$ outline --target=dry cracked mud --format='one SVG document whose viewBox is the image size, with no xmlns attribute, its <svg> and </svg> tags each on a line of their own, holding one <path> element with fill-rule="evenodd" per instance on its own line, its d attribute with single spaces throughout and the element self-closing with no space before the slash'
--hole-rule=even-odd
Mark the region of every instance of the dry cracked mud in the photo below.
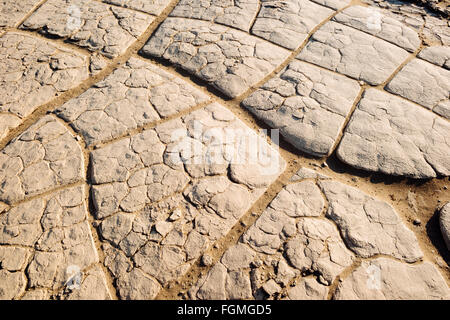
<svg viewBox="0 0 450 320">
<path fill-rule="evenodd" d="M 450 98 L 450 36 L 446 1 L 314 0 L 30 0 L 24 1 L 0 0 L 0 300 L 118 299 L 317 299 L 450 299 Z"/>
</svg>

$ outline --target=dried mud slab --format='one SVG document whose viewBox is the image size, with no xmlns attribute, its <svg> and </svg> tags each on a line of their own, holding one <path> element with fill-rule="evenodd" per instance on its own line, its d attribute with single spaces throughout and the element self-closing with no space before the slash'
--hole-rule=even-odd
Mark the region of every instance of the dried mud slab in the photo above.
<svg viewBox="0 0 450 320">
<path fill-rule="evenodd" d="M 40 106 L 50 101 L 59 94 L 75 87 L 90 76 L 91 62 L 88 56 L 67 48 L 39 38 L 15 32 L 8 32 L 0 37 L 0 139 L 5 137 L 11 129 L 15 128 L 28 116 Z"/>
<path fill-rule="evenodd" d="M 94 269 L 84 272 L 86 268 L 97 265 L 99 260 L 87 218 L 86 198 L 84 185 L 55 192 L 48 195 L 24 202 L 10 208 L 0 215 L 0 299 L 46 299 L 57 296 L 61 298 L 92 299 L 103 299 L 111 297 L 107 287 L 104 272 L 100 269 Z M 73 271 L 79 272 L 80 280 L 80 287 L 72 294 L 68 288 Z"/>
<path fill-rule="evenodd" d="M 343 162 L 360 169 L 397 176 L 405 176 L 419 179 L 432 178 L 438 176 L 448 176 L 450 172 L 450 160 L 448 156 L 450 149 L 450 126 L 449 122 L 430 112 L 403 99 L 375 89 L 370 89 L 365 92 L 346 129 L 341 142 L 337 150 L 337 155 Z"/>
<path fill-rule="evenodd" d="M 427 62 L 420 59 L 414 59 L 405 66 L 400 71 L 388 84 L 386 88 L 388 91 L 401 96 L 417 103 L 443 116 L 450 120 L 450 102 L 449 98 L 450 92 L 450 71 Z"/>
<path fill-rule="evenodd" d="M 312 277 L 304 277 L 297 282 L 295 286 L 288 290 L 288 295 L 286 299 L 293 300 L 326 300 L 328 296 L 329 288 L 319 283 Z"/>
<path fill-rule="evenodd" d="M 356 189 L 340 183 L 303 167 L 290 181 L 296 181 L 284 187 L 258 219 L 243 235 L 237 244 L 229 248 L 207 274 L 200 279 L 189 291 L 191 299 L 327 299 L 331 284 L 358 259 L 373 257 L 381 254 L 411 262 L 421 259 L 422 253 L 413 232 L 406 228 L 393 208 L 384 202 L 373 198 Z M 400 298 L 407 299 L 408 295 L 402 295 L 409 287 L 418 288 L 419 296 L 429 297 L 446 298 L 448 288 L 445 281 L 436 269 L 428 263 L 411 266 L 403 262 L 395 262 L 398 269 L 431 269 L 432 273 L 428 276 L 423 272 L 422 277 L 429 277 L 433 281 L 411 278 L 406 281 L 395 281 Z M 369 294 L 370 288 L 360 287 L 359 299 Z M 432 281 L 436 282 L 432 288 L 428 288 Z M 347 278 L 341 286 L 346 286 Z"/>
<path fill-rule="evenodd" d="M 294 50 L 300 46 L 314 28 L 331 15 L 334 11 L 329 8 L 324 7 L 308 0 L 295 0 L 281 1 L 263 0 L 261 3 L 261 8 L 252 28 L 251 33 L 259 36 L 269 41 L 277 44 L 288 49 Z"/>
<path fill-rule="evenodd" d="M 237 97 L 268 75 L 289 56 L 289 52 L 270 43 L 237 30 L 209 22 L 179 18 L 167 18 L 143 48 L 142 53 L 165 59 L 212 85 L 231 98 Z"/>
<path fill-rule="evenodd" d="M 194 261 L 211 245 L 227 233 L 284 169 L 285 163 L 275 150 L 223 107 L 217 104 L 211 104 L 205 108 L 119 141 L 93 151 L 91 157 L 93 187 L 92 192 L 96 218 L 101 220 L 99 228 L 106 252 L 105 264 L 115 278 L 120 298 L 125 299 L 154 299 L 161 287 L 185 274 Z"/>
<path fill-rule="evenodd" d="M 444 279 L 437 269 L 430 262 L 425 262 L 421 264 L 409 265 L 393 260 L 385 258 L 379 258 L 371 261 L 366 261 L 339 284 L 334 299 L 341 300 L 429 300 L 447 300 L 450 296 L 450 291 Z"/>
<path fill-rule="evenodd" d="M 367 258 L 382 254 L 390 256 L 408 262 L 415 262 L 423 258 L 423 256 L 416 238 L 413 232 L 406 227 L 393 208 L 385 202 L 373 198 L 367 195 L 355 188 L 347 186 L 341 183 L 329 180 L 323 180 L 319 184 L 328 202 L 328 209 L 326 213 L 327 218 L 333 220 L 339 228 L 348 248 L 357 253 L 359 257 Z"/>
<path fill-rule="evenodd" d="M 0 154 L 0 179 L 2 183 L 0 187 L 0 200 L 9 203 L 13 203 L 44 192 L 54 188 L 79 181 L 84 179 L 84 157 L 80 146 L 75 138 L 59 120 L 52 116 L 45 116 L 39 120 L 5 147 Z"/>
<path fill-rule="evenodd" d="M 17 25 L 22 19 L 24 19 L 27 14 L 32 11 L 33 8 L 41 2 L 41 0 L 24 0 L 20 1 L 14 0 L 0 0 L 0 27 L 13 27 Z"/>
<path fill-rule="evenodd" d="M 175 114 L 209 100 L 208 96 L 179 78 L 166 72 L 152 64 L 136 58 L 131 58 L 124 66 L 119 68 L 104 80 L 96 84 L 78 97 L 71 100 L 56 110 L 56 114 L 71 124 L 74 129 L 82 135 L 88 146 L 94 144 L 119 137 L 130 130 Z"/>
<path fill-rule="evenodd" d="M 224 0 L 220 1 L 210 0 L 181 0 L 171 13 L 170 16 L 202 20 L 209 21 L 228 26 L 248 32 L 259 9 L 259 0 Z"/>
<path fill-rule="evenodd" d="M 360 90 L 360 86 L 356 81 L 295 59 L 282 71 L 247 98 L 242 103 L 250 112 L 273 128 L 279 129 L 282 136 L 298 149 L 314 156 L 325 156 L 330 153 L 342 129 L 346 118 L 355 102 Z"/>
<path fill-rule="evenodd" d="M 370 34 L 387 41 L 408 51 L 413 52 L 417 50 L 421 43 L 418 32 L 395 19 L 380 13 L 371 7 L 352 6 L 337 14 L 332 20 Z"/>
<path fill-rule="evenodd" d="M 0 135 L 0 139 L 3 139 L 9 133 L 11 129 L 18 127 L 21 123 L 22 122 L 20 118 L 12 114 L 4 113 L 0 113 L 0 130 L 1 134 Z"/>
<path fill-rule="evenodd" d="M 49 0 L 28 18 L 20 27 L 29 30 L 37 30 L 42 33 L 53 37 L 66 38 L 79 46 L 94 52 L 99 52 L 107 57 L 112 58 L 124 53 L 128 47 L 134 43 L 138 37 L 142 35 L 153 21 L 154 17 L 135 11 L 114 6 L 110 6 L 97 1 L 89 0 Z"/>
<path fill-rule="evenodd" d="M 430 45 L 441 45 L 450 46 L 450 34 L 448 26 L 448 20 L 445 15 L 441 15 L 431 11 L 418 4 L 408 1 L 388 1 L 366 0 L 361 0 L 365 3 L 369 4 L 373 9 L 376 16 L 385 15 L 402 22 L 420 33 L 425 44 Z M 443 9 L 448 11 L 448 5 L 447 9 Z"/>
<path fill-rule="evenodd" d="M 103 270 L 98 264 L 86 271 L 81 274 L 79 286 L 76 290 L 66 290 L 58 294 L 58 299 L 65 300 L 112 300 L 112 296 L 109 290 L 108 285 L 108 281 Z"/>
<path fill-rule="evenodd" d="M 305 47 L 298 56 L 299 59 L 312 63 L 325 68 L 348 76 L 357 80 L 362 80 L 372 85 L 378 85 L 386 81 L 389 77 L 401 64 L 408 56 L 407 51 L 384 40 L 375 37 L 366 33 L 333 21 L 329 21 L 313 34 Z"/>
<path fill-rule="evenodd" d="M 448 46 L 433 46 L 431 47 L 425 47 L 418 55 L 418 57 L 423 59 L 438 66 L 442 67 L 448 70 L 450 69 L 450 47 Z"/>
</svg>

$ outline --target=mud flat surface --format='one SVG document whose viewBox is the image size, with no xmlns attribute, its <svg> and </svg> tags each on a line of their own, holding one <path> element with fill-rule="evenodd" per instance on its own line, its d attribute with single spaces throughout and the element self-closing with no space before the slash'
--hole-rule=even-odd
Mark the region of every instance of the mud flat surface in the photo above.
<svg viewBox="0 0 450 320">
<path fill-rule="evenodd" d="M 26 0 L 19 7 L 15 1 L 0 0 L 0 299 L 450 299 L 449 205 L 450 199 L 450 33 L 447 1 L 303 0 L 266 1 L 120 0 Z"/>
</svg>

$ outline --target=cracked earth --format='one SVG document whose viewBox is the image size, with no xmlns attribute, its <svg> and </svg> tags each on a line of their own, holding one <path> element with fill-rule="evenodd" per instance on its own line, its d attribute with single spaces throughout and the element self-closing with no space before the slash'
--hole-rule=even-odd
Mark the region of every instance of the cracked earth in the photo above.
<svg viewBox="0 0 450 320">
<path fill-rule="evenodd" d="M 450 299 L 450 37 L 448 1 L 310 0 L 32 0 L 20 1 L 0 0 L 0 299 L 334 299 Z"/>
</svg>

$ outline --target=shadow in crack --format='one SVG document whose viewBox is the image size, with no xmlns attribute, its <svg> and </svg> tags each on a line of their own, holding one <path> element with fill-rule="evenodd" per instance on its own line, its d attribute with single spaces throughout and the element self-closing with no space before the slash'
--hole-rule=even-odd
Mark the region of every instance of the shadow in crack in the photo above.
<svg viewBox="0 0 450 320">
<path fill-rule="evenodd" d="M 449 16 L 448 0 L 386 0 L 382 1 L 376 0 L 363 0 L 363 2 L 369 4 L 381 7 L 383 8 L 387 6 L 385 4 L 394 6 L 395 13 L 402 13 L 401 6 L 408 5 L 414 5 L 417 7 L 422 8 L 425 13 L 434 17 L 438 18 L 441 16 L 445 18 Z"/>
<path fill-rule="evenodd" d="M 190 79 L 195 85 L 205 88 L 208 92 L 221 99 L 225 101 L 229 101 L 234 100 L 220 91 L 211 84 L 199 78 L 193 74 L 187 71 L 180 66 L 172 63 L 164 58 L 152 56 L 145 53 L 140 49 L 137 54 L 143 59 L 151 61 L 157 65 L 162 66 L 168 68 L 177 73 L 177 75 L 186 78 Z"/>
<path fill-rule="evenodd" d="M 343 162 L 337 157 L 336 152 L 332 152 L 334 153 L 328 158 L 326 162 L 331 170 L 337 173 L 343 174 L 347 174 L 363 178 L 369 178 L 371 183 L 377 184 L 381 183 L 387 185 L 404 183 L 404 184 L 412 186 L 421 186 L 433 179 L 417 179 L 409 178 L 401 176 L 394 176 L 386 174 L 375 172 L 371 172 L 360 169 L 355 168 Z"/>
<path fill-rule="evenodd" d="M 448 250 L 441 233 L 439 221 L 439 214 L 440 214 L 438 209 L 436 209 L 433 215 L 429 220 L 426 225 L 426 231 L 428 236 L 435 248 L 436 248 L 447 264 L 450 267 L 450 250 Z"/>
</svg>

